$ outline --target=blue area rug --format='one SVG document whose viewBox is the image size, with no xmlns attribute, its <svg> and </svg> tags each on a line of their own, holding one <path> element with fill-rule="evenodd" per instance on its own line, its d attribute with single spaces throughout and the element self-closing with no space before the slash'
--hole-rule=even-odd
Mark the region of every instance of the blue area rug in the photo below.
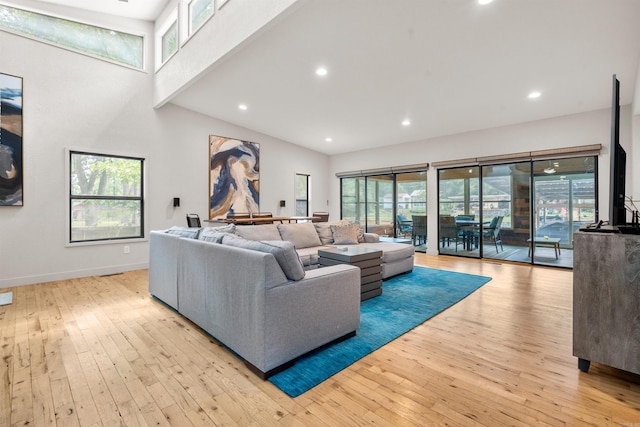
<svg viewBox="0 0 640 427">
<path fill-rule="evenodd" d="M 271 382 L 292 398 L 305 392 L 347 367 L 361 358 L 412 329 L 461 300 L 492 279 L 487 277 L 415 266 L 413 272 L 395 277 L 383 282 L 383 295 L 361 302 L 361 322 L 356 336 L 339 343 L 327 346 L 307 354 L 296 361 L 295 365 L 269 378 Z"/>
</svg>

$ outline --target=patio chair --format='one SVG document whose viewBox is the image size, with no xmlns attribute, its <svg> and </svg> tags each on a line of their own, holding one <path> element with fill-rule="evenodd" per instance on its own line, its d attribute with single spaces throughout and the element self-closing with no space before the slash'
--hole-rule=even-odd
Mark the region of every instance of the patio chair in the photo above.
<svg viewBox="0 0 640 427">
<path fill-rule="evenodd" d="M 492 220 L 488 227 L 484 227 L 482 232 L 483 240 L 488 240 L 493 241 L 496 249 L 496 253 L 498 253 L 498 243 L 500 244 L 500 248 L 504 251 L 502 243 L 500 236 L 500 229 L 504 216 L 495 216 Z"/>
<path fill-rule="evenodd" d="M 427 215 L 412 215 L 412 243 L 416 245 L 427 244 Z"/>
<path fill-rule="evenodd" d="M 405 237 L 408 235 L 411 235 L 413 230 L 412 221 L 408 219 L 404 214 L 399 214 L 395 217 L 397 218 L 397 232 L 399 238 L 400 236 Z"/>
<path fill-rule="evenodd" d="M 464 244 L 462 240 L 463 236 L 460 234 L 455 221 L 455 217 L 451 216 L 440 216 L 440 240 L 443 248 L 446 242 L 447 247 L 451 245 L 452 240 L 455 244 L 455 250 L 457 251 L 458 244 Z"/>
</svg>

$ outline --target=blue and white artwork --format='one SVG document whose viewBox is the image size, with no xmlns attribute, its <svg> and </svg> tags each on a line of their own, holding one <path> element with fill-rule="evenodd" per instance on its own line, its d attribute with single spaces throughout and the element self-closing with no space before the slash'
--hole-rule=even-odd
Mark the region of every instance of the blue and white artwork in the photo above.
<svg viewBox="0 0 640 427">
<path fill-rule="evenodd" d="M 23 133 L 22 94 L 22 78 L 0 73 L 0 206 L 23 206 L 23 147 L 22 137 Z"/>
<path fill-rule="evenodd" d="M 215 219 L 226 218 L 229 213 L 254 213 L 259 212 L 259 144 L 252 142 L 211 135 L 210 140 L 209 203 L 209 219 Z"/>
</svg>

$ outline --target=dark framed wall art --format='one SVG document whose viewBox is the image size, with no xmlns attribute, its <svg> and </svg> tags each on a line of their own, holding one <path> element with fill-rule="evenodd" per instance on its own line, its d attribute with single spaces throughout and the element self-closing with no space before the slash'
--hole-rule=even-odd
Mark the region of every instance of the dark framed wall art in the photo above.
<svg viewBox="0 0 640 427">
<path fill-rule="evenodd" d="M 228 214 L 255 213 L 259 212 L 259 143 L 212 135 L 209 138 L 209 219 L 216 219 L 225 218 Z"/>
<path fill-rule="evenodd" d="M 23 206 L 23 115 L 22 102 L 23 82 L 21 77 L 0 73 L 0 206 Z"/>
</svg>

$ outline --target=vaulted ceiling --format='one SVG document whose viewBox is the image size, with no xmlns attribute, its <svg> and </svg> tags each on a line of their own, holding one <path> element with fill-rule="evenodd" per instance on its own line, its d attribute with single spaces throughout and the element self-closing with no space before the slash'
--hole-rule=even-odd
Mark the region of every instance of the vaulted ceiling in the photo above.
<svg viewBox="0 0 640 427">
<path fill-rule="evenodd" d="M 632 103 L 640 55 L 640 0 L 496 0 L 482 7 L 476 0 L 300 0 L 293 10 L 267 31 L 229 56 L 211 72 L 171 99 L 174 104 L 328 154 L 333 154 L 472 131 L 607 108 L 611 105 L 611 77 L 615 72 L 621 82 L 623 105 Z M 112 5 L 147 6 L 147 19 L 167 2 L 144 0 L 101 0 Z M 102 2 L 75 0 L 47 0 L 82 7 Z M 316 74 L 318 66 L 328 71 L 323 77 Z M 537 91 L 541 96 L 530 100 L 529 94 Z"/>
</svg>

